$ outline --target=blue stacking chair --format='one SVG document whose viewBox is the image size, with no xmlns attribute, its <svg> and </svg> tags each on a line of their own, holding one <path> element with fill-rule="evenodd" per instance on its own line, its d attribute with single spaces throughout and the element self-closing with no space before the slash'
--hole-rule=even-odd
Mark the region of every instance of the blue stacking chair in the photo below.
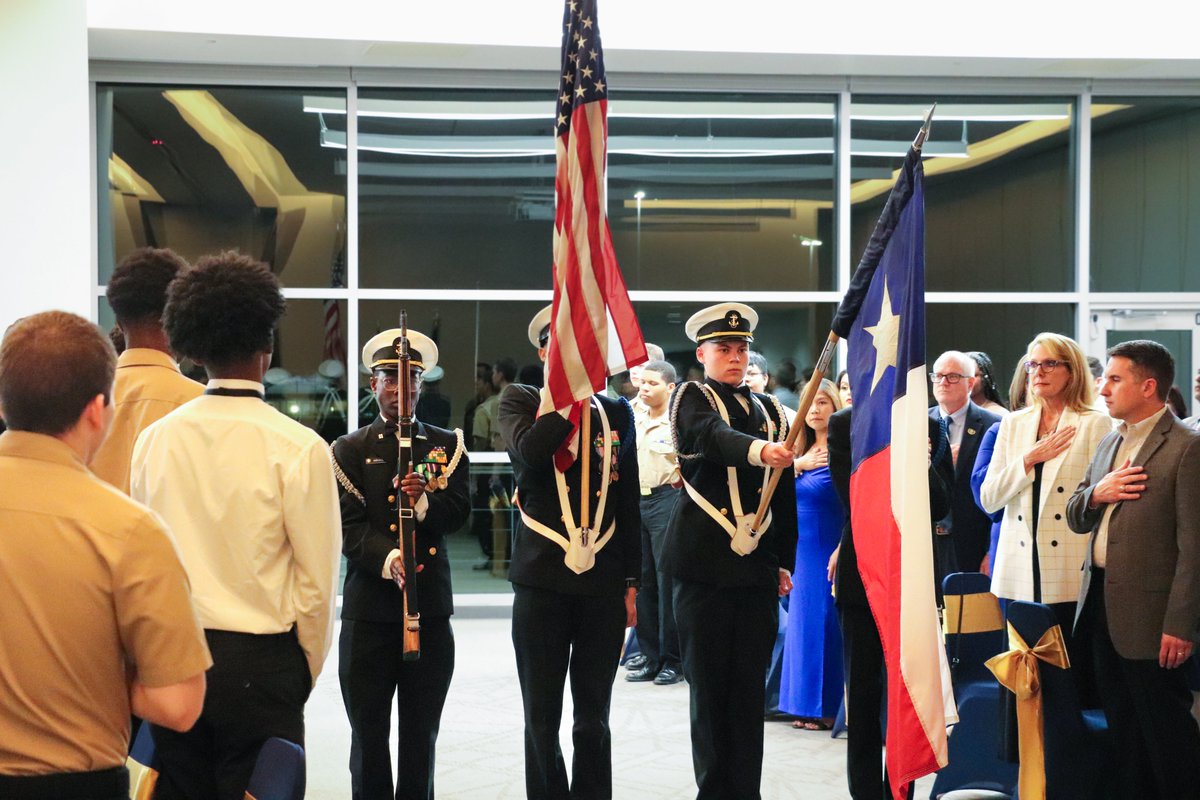
<svg viewBox="0 0 1200 800">
<path fill-rule="evenodd" d="M 151 724 L 143 721 L 136 736 L 127 759 L 127 765 L 130 775 L 130 800 L 151 800 L 158 778 L 158 772 L 155 755 L 155 745 L 151 731 Z"/>
<path fill-rule="evenodd" d="M 996 679 L 986 667 L 986 660 L 1007 650 L 1007 638 L 998 599 L 990 591 L 990 579 L 980 572 L 948 574 L 943 581 L 944 610 L 943 621 L 947 653 L 956 699 L 961 701 L 979 688 L 998 686 Z"/>
<path fill-rule="evenodd" d="M 1044 662 L 1039 662 L 1039 678 L 1043 700 L 1046 785 L 1047 797 L 1056 800 L 1090 800 L 1103 795 L 1101 781 L 1105 765 L 1112 763 L 1111 745 L 1103 712 L 1099 710 L 1083 711 L 1075 681 L 1069 669 L 1060 669 Z M 1008 621 L 1029 647 L 1034 647 L 1041 638 L 1057 622 L 1054 613 L 1045 604 L 1015 601 L 1008 605 Z"/>
<path fill-rule="evenodd" d="M 270 738 L 263 744 L 245 794 L 245 800 L 303 800 L 306 786 L 305 753 L 299 745 L 280 738 Z"/>
<path fill-rule="evenodd" d="M 960 796 L 1007 796 L 1015 791 L 1019 767 L 1001 758 L 1000 725 L 1003 689 L 986 666 L 986 660 L 1007 649 L 1007 639 L 998 600 L 990 591 L 990 579 L 981 573 L 950 573 L 943 581 L 944 610 L 943 625 L 959 721 L 952 729 L 948 741 L 949 764 L 936 775 L 931 798 L 950 793 Z M 972 794 L 957 794 L 970 789 Z"/>
</svg>

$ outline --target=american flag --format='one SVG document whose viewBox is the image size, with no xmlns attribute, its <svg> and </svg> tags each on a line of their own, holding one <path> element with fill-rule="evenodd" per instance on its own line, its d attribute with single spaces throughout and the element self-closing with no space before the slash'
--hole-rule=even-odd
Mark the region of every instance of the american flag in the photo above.
<svg viewBox="0 0 1200 800">
<path fill-rule="evenodd" d="M 607 196 L 606 175 L 608 91 L 595 0 L 570 0 L 565 4 L 561 73 L 556 115 L 556 214 L 553 244 L 554 292 L 550 342 L 547 357 L 547 386 L 554 406 L 561 409 L 585 400 L 604 387 L 607 376 L 644 362 L 648 356 L 614 251 L 606 212 Z"/>
<path fill-rule="evenodd" d="M 340 302 L 336 299 L 327 299 L 323 302 L 324 320 L 324 335 L 323 360 L 336 360 L 345 363 L 347 355 L 341 329 Z M 343 251 L 336 256 L 331 272 L 331 288 L 340 288 L 345 286 Z"/>
</svg>

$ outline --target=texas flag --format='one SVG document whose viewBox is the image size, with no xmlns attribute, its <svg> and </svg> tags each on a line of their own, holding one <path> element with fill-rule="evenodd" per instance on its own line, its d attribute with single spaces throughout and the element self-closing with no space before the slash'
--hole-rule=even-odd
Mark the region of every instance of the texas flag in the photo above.
<svg viewBox="0 0 1200 800">
<path fill-rule="evenodd" d="M 851 427 L 851 522 L 860 573 L 883 646 L 887 673 L 886 763 L 894 797 L 902 799 L 907 783 L 937 770 L 947 763 L 947 702 L 942 683 L 948 680 L 935 600 L 928 479 L 928 421 L 925 346 L 923 170 L 919 151 L 911 148 L 832 327 L 836 334 L 848 338 L 851 387 L 854 404 Z"/>
</svg>

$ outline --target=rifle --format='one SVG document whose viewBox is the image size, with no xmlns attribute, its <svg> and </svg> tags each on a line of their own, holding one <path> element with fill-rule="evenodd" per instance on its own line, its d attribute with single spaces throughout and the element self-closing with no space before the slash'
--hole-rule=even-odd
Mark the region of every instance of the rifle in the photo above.
<svg viewBox="0 0 1200 800">
<path fill-rule="evenodd" d="M 415 529 L 416 523 L 413 500 L 398 487 L 397 496 L 398 501 L 401 557 L 404 568 L 403 605 L 404 622 L 403 643 L 403 661 L 414 661 L 420 658 L 420 617 L 415 577 L 417 572 Z M 411 357 L 407 333 L 406 310 L 400 312 L 401 335 L 396 343 L 398 378 L 398 436 L 399 446 L 397 463 L 401 480 L 413 470 L 412 440 L 413 436 L 413 413 L 411 391 Z"/>
</svg>

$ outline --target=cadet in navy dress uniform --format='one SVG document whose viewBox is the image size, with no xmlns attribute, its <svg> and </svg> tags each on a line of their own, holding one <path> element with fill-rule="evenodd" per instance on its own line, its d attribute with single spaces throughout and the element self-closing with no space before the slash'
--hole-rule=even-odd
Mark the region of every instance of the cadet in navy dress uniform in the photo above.
<svg viewBox="0 0 1200 800">
<path fill-rule="evenodd" d="M 582 459 L 577 457 L 563 473 L 556 464 L 554 454 L 580 436 L 567 416 L 551 409 L 546 390 L 514 383 L 501 394 L 497 423 L 513 465 L 520 515 L 510 572 L 514 590 L 512 633 L 524 709 L 526 789 L 530 800 L 581 800 L 612 797 L 611 737 L 608 721 L 612 688 L 626 627 L 635 625 L 635 596 L 641 569 L 640 498 L 633 414 L 626 400 L 594 395 L 586 410 L 591 414 L 589 511 L 590 531 L 580 531 Z M 569 672 L 574 710 L 572 775 L 568 776 L 559 742 L 564 683 Z M 550 307 L 545 308 L 532 321 L 528 336 L 544 362 L 549 337 Z"/>
<path fill-rule="evenodd" d="M 692 751 L 699 800 L 759 797 L 763 748 L 765 680 L 778 625 L 778 597 L 790 591 L 797 533 L 794 485 L 789 472 L 779 482 L 759 532 L 749 530 L 766 485 L 767 467 L 791 470 L 792 452 L 783 442 L 787 432 L 787 417 L 774 396 L 752 393 L 743 383 L 757 315 L 749 306 L 727 302 L 698 311 L 686 324 L 687 336 L 697 342 L 697 358 L 705 368 L 705 381 L 680 384 L 673 397 L 671 410 L 684 488 L 667 532 L 662 567 L 675 578 L 674 599 L 685 677 L 690 684 Z"/>
<path fill-rule="evenodd" d="M 370 424 L 338 439 L 332 446 L 334 466 L 340 488 L 344 554 L 347 559 L 339 650 L 339 680 L 352 731 L 350 766 L 353 799 L 434 798 L 434 759 L 441 714 L 454 667 L 455 647 L 450 620 L 453 609 L 450 568 L 443 538 L 463 525 L 469 516 L 468 459 L 461 431 L 446 430 L 414 420 L 412 466 L 406 473 L 398 461 L 397 328 L 377 334 L 363 348 L 363 362 L 372 369 L 371 385 L 382 413 Z M 398 546 L 398 502 L 402 491 L 415 499 L 417 562 L 416 588 L 420 609 L 420 658 L 403 662 L 403 563 Z M 435 367 L 439 353 L 432 339 L 409 329 L 415 407 L 421 376 Z M 393 788 L 389 740 L 392 702 L 399 695 L 397 777 Z"/>
</svg>

